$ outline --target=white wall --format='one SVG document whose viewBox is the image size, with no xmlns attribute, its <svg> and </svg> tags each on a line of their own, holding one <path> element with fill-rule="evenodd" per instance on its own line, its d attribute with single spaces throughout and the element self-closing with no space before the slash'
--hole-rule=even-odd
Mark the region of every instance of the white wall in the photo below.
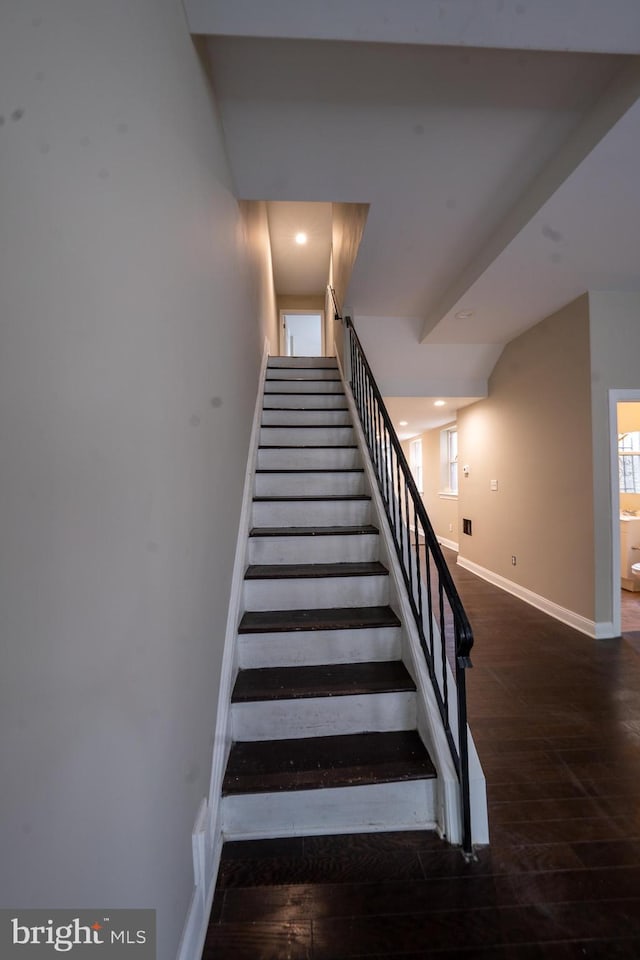
<svg viewBox="0 0 640 960">
<path fill-rule="evenodd" d="M 422 344 L 419 339 L 422 322 L 420 318 L 369 316 L 357 314 L 353 317 L 356 329 L 381 392 L 383 396 L 394 397 L 461 397 L 486 396 L 489 376 L 504 347 L 500 344 Z"/>
<path fill-rule="evenodd" d="M 461 0 L 443 4 L 441 0 L 351 0 L 348 4 L 325 0 L 302 3 L 297 0 L 281 0 L 276 4 L 255 0 L 184 0 L 193 32 L 240 36 L 291 37 L 437 45 L 446 44 L 474 46 L 579 50 L 638 53 L 640 14 L 635 0 L 609 0 L 605 9 L 600 0 L 581 0 L 579 17 L 572 0 L 547 0 L 525 7 L 516 0 Z"/>
<path fill-rule="evenodd" d="M 199 802 L 207 794 L 213 725 L 230 579 L 261 344 L 241 218 L 232 194 L 215 109 L 177 0 L 4 0 L 0 14 L 0 178 L 0 438 L 2 457 L 0 588 L 0 718 L 2 754 L 0 903 L 17 907 L 145 906 L 158 908 L 158 960 L 174 957 L 192 889 L 190 834 Z"/>
<path fill-rule="evenodd" d="M 269 341 L 269 352 L 276 355 L 279 351 L 278 318 L 277 300 L 274 283 L 272 254 L 266 202 L 262 201 L 240 201 L 239 206 L 242 213 L 246 232 L 247 243 L 252 263 L 252 270 L 255 286 L 255 295 L 257 300 L 261 337 Z"/>
</svg>

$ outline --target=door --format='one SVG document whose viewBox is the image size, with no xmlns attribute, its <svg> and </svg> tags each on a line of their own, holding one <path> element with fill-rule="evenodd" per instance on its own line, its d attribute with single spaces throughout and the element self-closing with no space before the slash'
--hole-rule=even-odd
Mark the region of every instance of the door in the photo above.
<svg viewBox="0 0 640 960">
<path fill-rule="evenodd" d="M 636 533 L 636 527 L 640 527 L 640 466 L 640 389 L 613 389 L 609 391 L 610 403 L 611 503 L 612 541 L 613 552 L 611 569 L 613 575 L 612 606 L 613 636 L 640 629 L 640 592 L 629 588 L 638 587 L 630 569 L 640 556 L 640 537 Z"/>
<path fill-rule="evenodd" d="M 283 334 L 283 356 L 323 356 L 322 339 L 322 326 L 323 314 L 319 312 L 293 311 L 283 311 L 281 315 Z"/>
</svg>

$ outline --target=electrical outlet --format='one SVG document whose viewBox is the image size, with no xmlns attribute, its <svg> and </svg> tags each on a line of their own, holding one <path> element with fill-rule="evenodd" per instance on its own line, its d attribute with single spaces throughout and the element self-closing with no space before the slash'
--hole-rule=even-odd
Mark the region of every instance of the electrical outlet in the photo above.
<svg viewBox="0 0 640 960">
<path fill-rule="evenodd" d="M 511 560 L 512 565 L 515 566 L 516 566 L 517 562 L 516 556 L 514 555 L 512 555 Z"/>
</svg>

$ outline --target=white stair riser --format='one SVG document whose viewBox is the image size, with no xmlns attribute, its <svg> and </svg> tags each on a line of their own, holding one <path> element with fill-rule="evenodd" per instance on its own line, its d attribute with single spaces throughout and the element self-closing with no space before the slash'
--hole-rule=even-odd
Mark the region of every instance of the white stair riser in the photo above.
<svg viewBox="0 0 640 960">
<path fill-rule="evenodd" d="M 331 367 L 337 370 L 337 361 L 335 357 L 310 356 L 295 357 L 297 356 L 270 356 L 268 359 L 268 369 L 294 366 L 319 367 Z"/>
<path fill-rule="evenodd" d="M 238 660 L 240 668 L 314 665 L 394 660 L 401 658 L 401 630 L 398 626 L 369 629 L 353 629 L 240 634 L 238 638 Z"/>
<path fill-rule="evenodd" d="M 288 425 L 292 424 L 301 425 L 326 425 L 351 426 L 351 417 L 349 411 L 337 410 L 303 410 L 289 408 L 285 410 L 275 410 L 263 409 L 262 420 L 262 425 Z"/>
<path fill-rule="evenodd" d="M 271 392 L 265 397 L 263 410 L 275 407 L 285 407 L 290 409 L 302 407 L 308 410 L 329 410 L 346 406 L 346 400 L 343 393 L 327 393 L 317 394 L 307 393 L 300 395 L 293 393 L 283 393 L 279 394 Z"/>
<path fill-rule="evenodd" d="M 233 739 L 237 741 L 254 741 L 354 734 L 362 732 L 381 732 L 416 728 L 416 700 L 414 692 L 388 692 L 388 693 L 240 703 L 234 703 L 231 707 Z"/>
<path fill-rule="evenodd" d="M 253 507 L 252 523 L 253 527 L 294 526 L 317 526 L 354 525 L 370 523 L 371 503 L 367 500 L 340 500 L 336 501 L 324 500 L 301 501 L 288 500 L 281 502 L 268 501 L 262 502 L 254 502 Z"/>
<path fill-rule="evenodd" d="M 436 789 L 434 780 L 415 780 L 327 789 L 226 796 L 222 801 L 222 829 L 226 840 L 297 835 L 301 836 L 337 833 L 411 829 L 434 829 L 436 825 Z"/>
<path fill-rule="evenodd" d="M 255 479 L 255 496 L 308 496 L 353 495 L 365 493 L 365 481 L 363 472 L 288 473 L 257 473 Z"/>
<path fill-rule="evenodd" d="M 344 577 L 244 580 L 244 609 L 254 611 L 277 610 L 298 610 L 312 608 L 379 606 L 387 604 L 389 597 L 389 576 L 356 576 Z"/>
<path fill-rule="evenodd" d="M 265 382 L 265 394 L 276 393 L 307 393 L 318 394 L 322 393 L 341 394 L 344 401 L 344 389 L 341 381 L 329 380 L 313 380 L 267 379 Z"/>
<path fill-rule="evenodd" d="M 320 448 L 276 449 L 263 448 L 258 450 L 257 469 L 342 469 L 357 468 L 361 466 L 361 458 L 358 448 L 334 448 L 324 449 Z"/>
<path fill-rule="evenodd" d="M 364 562 L 378 559 L 379 551 L 379 536 L 375 534 L 327 535 L 283 537 L 253 537 L 249 538 L 248 562 L 252 564 L 312 563 Z"/>
<path fill-rule="evenodd" d="M 289 445 L 336 446 L 354 443 L 354 433 L 352 426 L 334 426 L 322 427 L 304 426 L 300 427 L 292 426 L 262 426 L 260 432 L 260 445 L 268 446 Z"/>
<path fill-rule="evenodd" d="M 330 381 L 335 380 L 339 376 L 336 368 L 303 367 L 279 367 L 277 368 L 268 366 L 266 376 L 266 381 L 288 379 L 299 381 L 309 380 L 313 381 L 326 380 Z"/>
</svg>

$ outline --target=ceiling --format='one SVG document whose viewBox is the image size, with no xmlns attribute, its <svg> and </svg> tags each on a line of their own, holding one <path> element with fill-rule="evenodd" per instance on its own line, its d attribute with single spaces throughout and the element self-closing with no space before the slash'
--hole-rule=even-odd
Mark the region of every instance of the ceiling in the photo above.
<svg viewBox="0 0 640 960">
<path fill-rule="evenodd" d="M 332 205 L 328 202 L 272 202 L 267 204 L 275 289 L 277 294 L 290 295 L 320 294 L 324 296 L 328 278 L 332 236 Z M 306 234 L 306 242 L 300 246 L 295 239 L 296 235 L 302 232 Z"/>
<path fill-rule="evenodd" d="M 632 0 L 484 0 L 312 0 L 184 0 L 192 31 L 209 34 L 208 51 L 237 194 L 245 199 L 370 203 L 369 216 L 346 299 L 383 391 L 387 396 L 471 398 L 486 395 L 488 377 L 505 343 L 588 289 L 640 289 L 640 57 L 640 2 Z"/>
<path fill-rule="evenodd" d="M 444 405 L 435 407 L 435 402 L 433 398 L 418 397 L 385 397 L 385 404 L 399 438 L 401 441 L 413 438 L 429 430 L 444 426 L 456 420 L 456 411 L 476 401 L 477 397 L 460 397 L 450 398 L 440 397 L 437 401 L 444 401 Z"/>
</svg>

